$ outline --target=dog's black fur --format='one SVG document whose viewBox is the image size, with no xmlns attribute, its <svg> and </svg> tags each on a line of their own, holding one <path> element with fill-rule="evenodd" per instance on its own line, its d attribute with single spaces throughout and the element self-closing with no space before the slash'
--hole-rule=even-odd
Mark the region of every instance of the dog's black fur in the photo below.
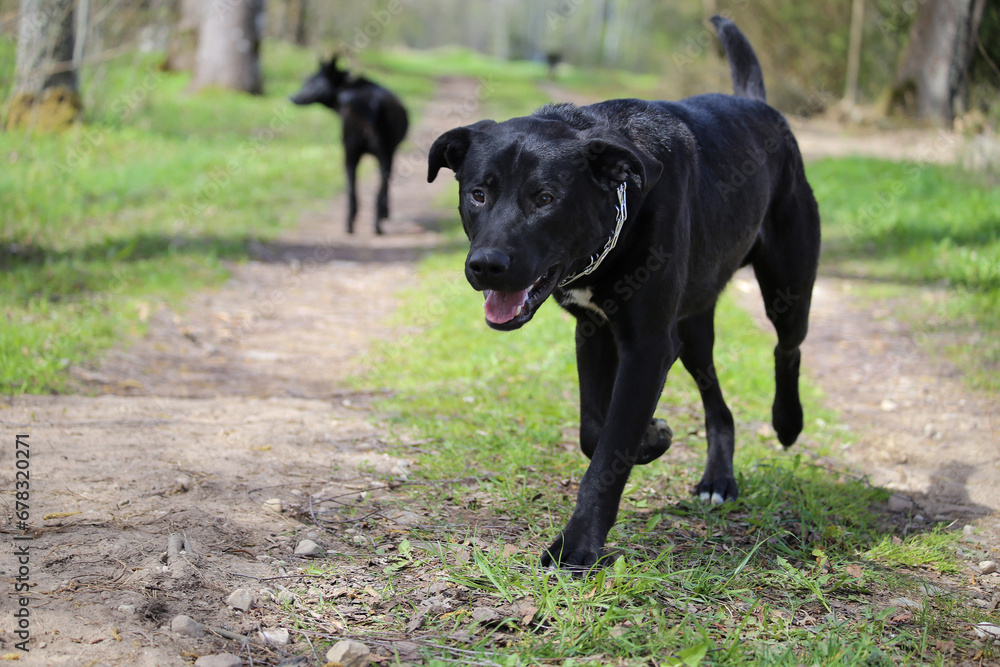
<svg viewBox="0 0 1000 667">
<path fill-rule="evenodd" d="M 364 154 L 374 155 L 380 163 L 381 185 L 377 196 L 375 231 L 382 234 L 381 221 L 389 216 L 389 205 L 388 191 L 394 153 L 405 136 L 408 126 L 407 112 L 398 98 L 388 90 L 363 77 L 351 75 L 348 71 L 339 69 L 334 55 L 327 63 L 321 62 L 317 72 L 305 80 L 302 89 L 289 98 L 297 106 L 317 103 L 325 105 L 339 114 L 343 122 L 342 131 L 349 203 L 347 223 L 347 233 L 353 233 L 357 211 L 356 180 L 357 165 Z"/>
<path fill-rule="evenodd" d="M 693 491 L 712 503 L 738 498 L 733 470 L 734 422 L 717 382 L 713 362 L 713 315 L 719 294 L 738 267 L 752 264 L 777 335 L 773 424 L 781 443 L 789 447 L 802 430 L 803 416 L 798 394 L 799 347 L 805 338 L 820 241 L 819 212 L 794 138 L 783 116 L 765 103 L 761 69 L 751 46 L 733 23 L 715 16 L 713 22 L 730 58 L 736 95 L 706 94 L 674 103 L 619 99 L 582 107 L 565 104 L 546 106 L 531 116 L 499 123 L 484 121 L 447 132 L 436 140 L 429 154 L 429 181 L 446 165 L 460 182 L 460 214 L 471 245 L 465 273 L 473 288 L 486 291 L 487 324 L 502 331 L 521 327 L 550 294 L 575 317 L 581 417 L 581 449 L 592 461 L 581 482 L 575 511 L 564 530 L 542 556 L 542 563 L 586 570 L 599 560 L 632 466 L 653 461 L 670 447 L 670 429 L 653 415 L 669 369 L 678 357 L 698 383 L 705 408 L 708 454 L 705 473 Z M 616 244 L 596 270 L 560 287 L 561 282 L 585 269 L 614 233 L 617 206 L 616 187 L 625 182 L 628 215 Z"/>
</svg>

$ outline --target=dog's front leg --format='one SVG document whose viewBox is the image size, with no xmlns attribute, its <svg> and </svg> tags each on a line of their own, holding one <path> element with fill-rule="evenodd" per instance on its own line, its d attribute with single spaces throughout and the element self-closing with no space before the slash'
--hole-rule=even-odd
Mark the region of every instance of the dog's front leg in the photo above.
<svg viewBox="0 0 1000 667">
<path fill-rule="evenodd" d="M 620 344 L 620 358 L 607 418 L 587 471 L 582 479 L 575 509 L 568 523 L 559 536 L 542 556 L 542 566 L 561 565 L 570 569 L 585 570 L 594 565 L 600 557 L 608 533 L 615 522 L 622 493 L 657 404 L 667 371 L 681 348 L 675 329 L 671 334 Z"/>
</svg>

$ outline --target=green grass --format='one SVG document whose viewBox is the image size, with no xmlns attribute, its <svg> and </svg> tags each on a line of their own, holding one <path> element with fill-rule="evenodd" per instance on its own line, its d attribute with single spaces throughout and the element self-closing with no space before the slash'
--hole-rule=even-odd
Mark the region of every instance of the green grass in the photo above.
<svg viewBox="0 0 1000 667">
<path fill-rule="evenodd" d="M 264 66 L 269 95 L 255 98 L 219 91 L 188 94 L 188 75 L 159 72 L 157 57 L 141 57 L 109 66 L 84 124 L 64 134 L 49 136 L 20 132 L 0 133 L 0 155 L 5 167 L 0 173 L 0 306 L 6 319 L 0 331 L 0 391 L 7 393 L 61 391 L 67 388 L 66 366 L 94 356 L 125 336 L 140 332 L 150 310 L 226 278 L 225 261 L 246 258 L 250 240 L 270 238 L 294 222 L 303 208 L 340 191 L 338 124 L 324 109 L 296 109 L 284 99 L 313 64 L 309 54 L 275 45 L 265 50 Z M 10 63 L 0 59 L 0 70 Z"/>
<path fill-rule="evenodd" d="M 608 538 L 620 558 L 585 580 L 537 568 L 538 556 L 568 518 L 586 462 L 576 445 L 577 402 L 572 321 L 553 304 L 545 304 L 530 324 L 513 333 L 497 333 L 482 324 L 482 298 L 464 284 L 461 253 L 450 253 L 427 259 L 419 289 L 405 295 L 398 322 L 418 333 L 381 346 L 372 356 L 358 388 L 388 387 L 394 393 L 379 406 L 399 437 L 396 454 L 416 461 L 417 479 L 383 498 L 383 503 L 421 514 L 425 527 L 406 529 L 364 519 L 352 524 L 374 542 L 374 556 L 383 568 L 372 585 L 371 617 L 345 621 L 344 634 L 370 640 L 415 641 L 427 665 L 453 659 L 499 665 L 600 664 L 790 665 L 946 664 L 972 648 L 968 623 L 983 616 L 948 596 L 923 599 L 920 571 L 956 572 L 956 533 L 938 529 L 899 540 L 879 508 L 888 495 L 823 464 L 848 437 L 813 385 L 803 385 L 807 427 L 799 445 L 785 453 L 766 429 L 772 395 L 770 332 L 763 332 L 726 297 L 718 311 L 718 373 L 737 422 L 739 501 L 712 508 L 693 500 L 688 491 L 700 475 L 705 448 L 700 400 L 694 382 L 679 368 L 671 374 L 658 411 L 677 434 L 671 451 L 654 464 L 637 468 L 628 482 L 618 523 Z M 341 556 L 314 571 L 310 584 L 322 591 L 343 581 L 356 557 Z M 447 590 L 467 591 L 450 600 L 447 612 L 421 612 L 425 581 L 445 581 Z M 889 603 L 900 595 L 924 601 L 918 614 Z M 342 619 L 342 604 L 333 599 L 310 609 Z M 323 633 L 323 627 L 288 609 L 304 627 Z M 496 610 L 500 618 L 483 622 L 483 607 Z M 426 613 L 418 632 L 405 626 Z M 937 646 L 936 640 L 956 641 L 955 648 Z"/>
<path fill-rule="evenodd" d="M 855 158 L 823 160 L 808 166 L 808 174 L 820 204 L 824 234 L 823 270 L 859 279 L 877 286 L 871 296 L 897 303 L 897 311 L 913 324 L 915 340 L 927 341 L 926 348 L 932 352 L 943 337 L 953 341 L 948 349 L 974 384 L 992 391 L 1000 390 L 1000 189 L 985 176 L 967 173 L 951 167 Z"/>
</svg>

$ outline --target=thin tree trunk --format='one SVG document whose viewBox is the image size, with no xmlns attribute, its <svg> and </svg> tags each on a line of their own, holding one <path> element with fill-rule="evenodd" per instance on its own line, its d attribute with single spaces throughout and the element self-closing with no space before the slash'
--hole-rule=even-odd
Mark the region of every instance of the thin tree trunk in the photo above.
<svg viewBox="0 0 1000 667">
<path fill-rule="evenodd" d="M 212 0 L 205 8 L 201 24 L 192 87 L 196 90 L 209 86 L 217 86 L 261 95 L 263 88 L 259 59 L 264 7 L 263 0 Z"/>
<path fill-rule="evenodd" d="M 307 42 L 307 21 L 308 9 L 307 0 L 287 0 L 284 9 L 284 39 L 291 43 L 304 46 Z"/>
<path fill-rule="evenodd" d="M 74 48 L 74 0 L 21 0 L 20 6 L 16 71 L 16 87 L 6 124 L 7 128 L 29 128 L 44 131 L 65 128 L 77 121 L 83 109 L 77 85 L 77 74 L 73 64 Z"/>
<path fill-rule="evenodd" d="M 851 25 L 844 99 L 845 105 L 852 108 L 857 101 L 860 60 L 862 49 L 862 39 L 864 16 L 864 0 L 853 0 L 852 6 Z"/>
</svg>

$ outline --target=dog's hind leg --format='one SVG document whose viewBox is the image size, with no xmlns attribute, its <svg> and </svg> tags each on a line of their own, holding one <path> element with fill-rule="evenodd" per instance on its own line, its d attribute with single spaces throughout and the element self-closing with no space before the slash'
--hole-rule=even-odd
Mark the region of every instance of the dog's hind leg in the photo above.
<svg viewBox="0 0 1000 667">
<path fill-rule="evenodd" d="M 356 175 L 358 164 L 363 153 L 357 148 L 349 145 L 345 145 L 345 166 L 347 186 L 348 206 L 348 213 L 346 229 L 348 234 L 354 234 L 354 225 L 358 209 L 358 205 L 356 191 Z"/>
<path fill-rule="evenodd" d="M 708 449 L 707 460 L 704 475 L 693 491 L 703 499 L 717 504 L 727 500 L 734 500 L 739 496 L 733 469 L 734 439 L 734 422 L 731 412 L 725 402 L 715 370 L 713 357 L 714 337 L 714 304 L 710 309 L 679 322 L 679 333 L 683 344 L 680 354 L 681 361 L 698 386 L 704 406 Z"/>
<path fill-rule="evenodd" d="M 381 183 L 376 202 L 376 214 L 375 229 L 377 234 L 382 234 L 381 221 L 389 217 L 389 184 L 391 176 L 393 156 L 391 152 L 385 151 L 381 151 L 377 156 L 379 161 L 381 178 Z"/>
<path fill-rule="evenodd" d="M 767 316 L 777 330 L 778 342 L 774 349 L 775 369 L 775 396 L 772 408 L 772 423 L 780 442 L 787 448 L 795 442 L 803 427 L 803 413 L 799 396 L 798 383 L 801 354 L 800 347 L 806 336 L 813 284 L 815 280 L 820 244 L 819 217 L 815 202 L 810 192 L 797 196 L 789 195 L 775 205 L 763 232 L 763 240 L 754 251 L 751 261 L 761 290 Z"/>
</svg>

